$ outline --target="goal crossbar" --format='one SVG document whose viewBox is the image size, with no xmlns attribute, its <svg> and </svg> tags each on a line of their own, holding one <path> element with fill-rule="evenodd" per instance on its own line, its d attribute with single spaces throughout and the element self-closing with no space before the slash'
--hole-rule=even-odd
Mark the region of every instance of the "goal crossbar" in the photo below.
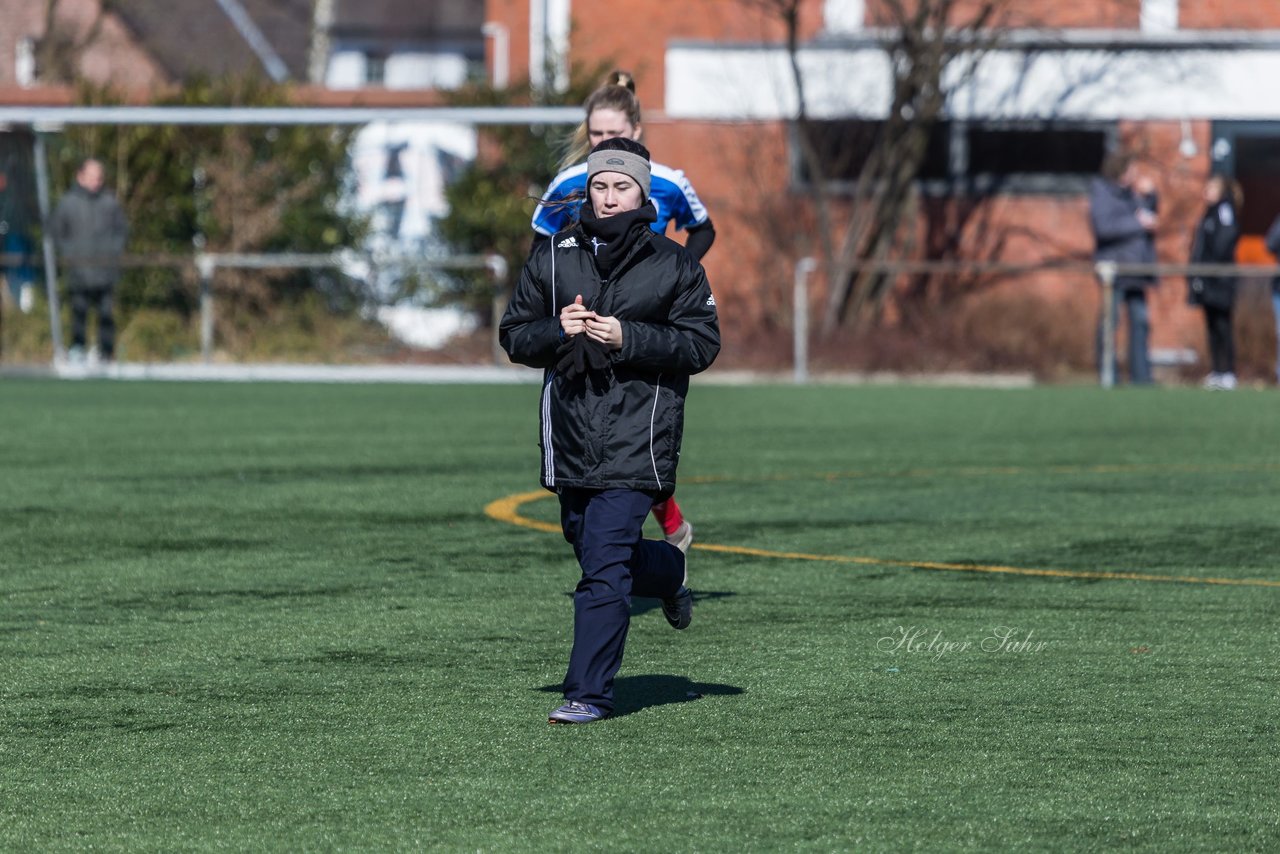
<svg viewBox="0 0 1280 854">
<path fill-rule="evenodd" d="M 37 195 L 42 221 L 47 222 L 50 214 L 50 194 L 45 135 L 69 125 L 156 126 L 216 126 L 365 125 L 377 122 L 419 122 L 459 124 L 477 126 L 519 125 L 573 125 L 583 120 L 581 107 L 493 106 L 431 107 L 349 107 L 141 106 L 95 105 L 61 106 L 38 105 L 0 106 L 0 126 L 29 128 L 33 130 Z M 64 357 L 56 283 L 57 271 L 52 237 L 46 229 L 43 241 L 43 255 L 53 348 L 56 362 Z M 195 260 L 203 280 L 214 267 L 275 265 L 280 259 L 270 260 L 226 257 L 215 259 L 207 255 Z M 494 255 L 479 260 L 467 259 L 460 266 L 488 267 L 493 274 L 506 274 L 495 266 Z M 301 266 L 330 266 L 332 258 L 311 258 Z"/>
<path fill-rule="evenodd" d="M 384 121 L 409 122 L 413 121 L 478 125 L 551 125 L 574 124 L 582 120 L 582 107 L 312 107 L 103 106 L 0 106 L 0 123 L 46 129 L 69 125 L 358 125 Z"/>
</svg>

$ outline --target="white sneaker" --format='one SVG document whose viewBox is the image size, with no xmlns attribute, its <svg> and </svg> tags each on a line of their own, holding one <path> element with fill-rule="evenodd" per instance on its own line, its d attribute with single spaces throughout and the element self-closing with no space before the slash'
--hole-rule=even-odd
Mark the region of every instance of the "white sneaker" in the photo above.
<svg viewBox="0 0 1280 854">
<path fill-rule="evenodd" d="M 1221 389 L 1222 375 L 1216 372 L 1212 372 L 1206 376 L 1202 383 L 1202 386 L 1207 389 Z"/>
<path fill-rule="evenodd" d="M 83 365 L 85 361 L 85 351 L 83 347 L 77 346 L 72 346 L 67 353 L 67 359 L 69 364 L 74 365 Z"/>
<path fill-rule="evenodd" d="M 1236 375 L 1233 373 L 1226 373 L 1220 375 L 1218 388 L 1222 390 L 1232 390 L 1236 389 L 1238 384 Z"/>
<path fill-rule="evenodd" d="M 684 520 L 675 532 L 664 536 L 665 541 L 674 546 L 684 553 L 687 553 L 693 540 L 693 527 L 688 520 Z"/>
</svg>

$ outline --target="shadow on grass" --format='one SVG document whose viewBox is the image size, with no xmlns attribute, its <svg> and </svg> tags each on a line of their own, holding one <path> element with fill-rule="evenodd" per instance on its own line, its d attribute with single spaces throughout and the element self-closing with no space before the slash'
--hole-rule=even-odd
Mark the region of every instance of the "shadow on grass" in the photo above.
<svg viewBox="0 0 1280 854">
<path fill-rule="evenodd" d="M 704 696 L 735 696 L 745 693 L 741 687 L 717 683 L 696 682 L 686 677 L 666 674 L 649 674 L 633 676 L 621 676 L 614 681 L 615 707 L 612 717 L 617 718 L 656 706 L 692 702 Z M 542 686 L 538 690 L 545 693 L 561 694 L 562 684 Z"/>
</svg>

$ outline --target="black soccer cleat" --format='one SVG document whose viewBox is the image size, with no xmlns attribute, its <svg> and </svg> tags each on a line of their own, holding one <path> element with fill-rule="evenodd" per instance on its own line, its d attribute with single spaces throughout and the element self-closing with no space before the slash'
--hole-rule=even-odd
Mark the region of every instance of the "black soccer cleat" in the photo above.
<svg viewBox="0 0 1280 854">
<path fill-rule="evenodd" d="M 663 599 L 661 603 L 663 615 L 671 626 L 679 631 L 688 627 L 691 622 L 693 606 L 693 599 L 691 591 L 686 587 L 682 585 L 671 598 Z"/>
</svg>

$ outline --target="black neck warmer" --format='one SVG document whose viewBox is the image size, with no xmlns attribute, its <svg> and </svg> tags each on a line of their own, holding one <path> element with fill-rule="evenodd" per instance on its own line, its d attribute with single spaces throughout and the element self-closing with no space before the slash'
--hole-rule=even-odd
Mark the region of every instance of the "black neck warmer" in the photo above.
<svg viewBox="0 0 1280 854">
<path fill-rule="evenodd" d="M 656 206 L 647 198 L 639 208 L 604 218 L 597 218 L 589 202 L 581 207 L 581 225 L 593 249 L 597 267 L 602 276 L 609 276 L 623 259 L 639 237 L 657 218 Z"/>
</svg>

